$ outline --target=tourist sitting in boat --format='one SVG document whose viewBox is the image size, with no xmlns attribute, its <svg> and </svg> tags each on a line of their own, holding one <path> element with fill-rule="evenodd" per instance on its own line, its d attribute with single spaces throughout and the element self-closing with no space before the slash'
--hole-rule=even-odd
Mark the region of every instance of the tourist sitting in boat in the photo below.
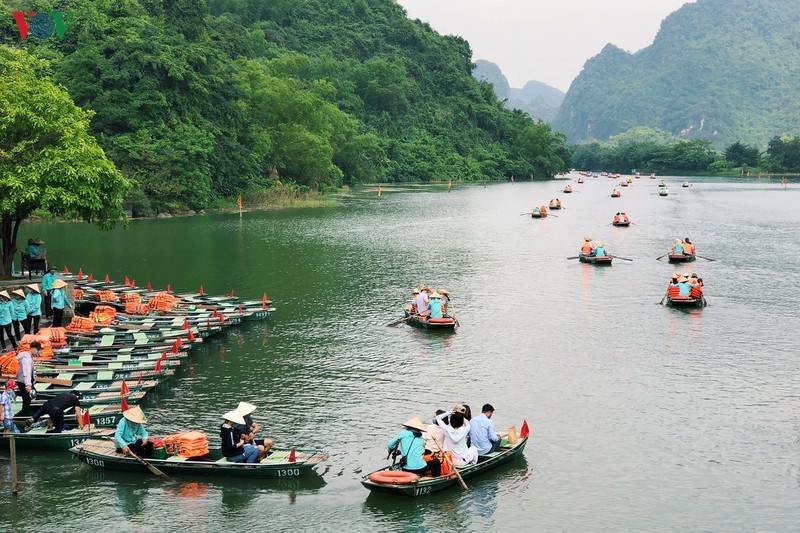
<svg viewBox="0 0 800 533">
<path fill-rule="evenodd" d="M 447 413 L 441 414 L 436 417 L 436 422 L 445 431 L 445 437 L 443 445 L 445 452 L 451 452 L 453 457 L 453 465 L 476 464 L 479 456 L 477 450 L 474 446 L 469 446 L 467 441 L 470 429 L 470 422 L 465 419 L 463 406 L 456 406 L 456 410 L 452 413 L 448 415 Z M 448 423 L 444 423 L 444 418 L 449 416 Z"/>
<path fill-rule="evenodd" d="M 675 255 L 683 255 L 684 253 L 684 249 L 682 241 L 680 239 L 676 239 L 673 244 L 672 248 L 671 249 L 671 253 Z"/>
<path fill-rule="evenodd" d="M 500 439 L 497 434 L 493 423 L 491 419 L 494 409 L 492 405 L 487 403 L 483 405 L 480 416 L 478 415 L 470 420 L 470 431 L 469 433 L 471 444 L 476 447 L 479 455 L 486 455 L 498 450 L 500 445 Z"/>
<path fill-rule="evenodd" d="M 532 208 L 532 214 L 536 215 L 540 215 L 540 207 L 536 206 Z"/>
<path fill-rule="evenodd" d="M 12 432 L 17 434 L 19 431 L 13 421 L 13 417 L 12 406 L 14 405 L 15 393 L 18 389 L 17 385 L 13 379 L 10 379 L 5 382 L 4 391 L 0 395 L 0 422 L 2 422 L 3 433 L 7 434 Z"/>
<path fill-rule="evenodd" d="M 237 463 L 241 462 L 252 463 L 256 461 L 259 451 L 256 445 L 247 444 L 240 431 L 236 429 L 235 424 L 245 425 L 245 421 L 242 415 L 236 410 L 223 414 L 224 423 L 220 426 L 221 450 L 222 454 L 228 461 Z"/>
<path fill-rule="evenodd" d="M 597 257 L 605 257 L 607 256 L 607 252 L 602 241 L 598 241 L 593 251 L 593 255 Z"/>
<path fill-rule="evenodd" d="M 555 199 L 551 199 L 549 203 L 550 208 L 552 209 L 557 207 L 557 204 Z"/>
<path fill-rule="evenodd" d="M 114 439 L 117 445 L 116 452 L 127 455 L 130 452 L 142 458 L 152 458 L 153 442 L 148 440 L 148 434 L 144 426 L 146 422 L 146 418 L 140 407 L 135 406 L 126 410 L 122 413 L 123 417 L 119 422 L 117 426 Z"/>
<path fill-rule="evenodd" d="M 614 217 L 613 222 L 614 223 L 619 223 L 620 221 L 620 212 L 617 212 Z"/>
<path fill-rule="evenodd" d="M 692 282 L 685 274 L 680 276 L 681 277 L 676 280 L 673 276 L 671 286 L 677 286 L 678 290 L 678 296 L 683 297 L 691 297 L 691 289 L 694 287 L 699 287 L 699 284 Z"/>
<path fill-rule="evenodd" d="M 431 424 L 427 425 L 425 429 L 424 442 L 424 446 L 426 454 L 429 452 L 437 452 L 442 451 L 441 446 L 443 445 L 445 433 L 443 429 L 436 424 L 435 418 L 446 411 L 442 410 L 436 410 L 436 411 Z"/>
<path fill-rule="evenodd" d="M 449 291 L 440 288 L 435 291 L 440 294 L 442 303 L 442 312 L 444 316 L 449 316 L 448 311 L 449 305 L 451 300 Z"/>
<path fill-rule="evenodd" d="M 429 305 L 429 297 L 427 293 L 430 289 L 426 286 L 422 286 L 419 293 L 415 299 L 416 311 L 419 316 L 427 316 L 430 314 Z"/>
<path fill-rule="evenodd" d="M 418 416 L 409 420 L 402 425 L 406 428 L 388 442 L 387 449 L 391 452 L 398 448 L 401 458 L 399 463 L 402 470 L 422 476 L 429 471 L 433 477 L 437 477 L 441 475 L 441 462 L 437 459 L 432 457 L 428 462 L 423 459 L 423 455 L 425 447 L 422 433 L 426 431 L 425 427 Z"/>
<path fill-rule="evenodd" d="M 690 238 L 685 238 L 682 244 L 683 244 L 683 249 L 684 249 L 683 253 L 686 255 L 694 255 L 696 250 L 694 246 L 689 239 Z"/>
<path fill-rule="evenodd" d="M 80 407 L 80 393 L 74 390 L 73 391 L 62 393 L 47 401 L 45 401 L 41 408 L 30 418 L 26 422 L 26 426 L 30 426 L 37 421 L 44 415 L 48 415 L 53 426 L 52 428 L 47 430 L 47 433 L 62 433 L 64 430 L 64 412 L 71 408 L 76 408 Z"/>
<path fill-rule="evenodd" d="M 589 255 L 593 252 L 594 248 L 591 237 L 585 235 L 581 248 L 581 254 L 585 255 Z"/>
<path fill-rule="evenodd" d="M 624 223 L 628 223 L 630 222 L 629 218 L 625 212 L 621 212 L 623 213 L 620 213 L 620 222 Z"/>
<path fill-rule="evenodd" d="M 244 423 L 241 427 L 242 436 L 246 443 L 254 445 L 258 448 L 257 462 L 268 455 L 273 445 L 272 439 L 266 438 L 258 439 L 256 436 L 260 429 L 260 425 L 252 419 L 251 415 L 256 409 L 255 405 L 245 402 L 239 402 L 237 409 L 244 419 Z"/>
<path fill-rule="evenodd" d="M 410 303 L 411 307 L 411 311 L 413 314 L 417 314 L 416 301 L 416 299 L 420 292 L 419 289 L 415 288 L 412 292 L 412 298 Z"/>
<path fill-rule="evenodd" d="M 541 205 L 543 206 L 540 206 L 540 211 L 541 215 L 546 215 L 547 213 L 547 208 L 545 205 Z"/>
<path fill-rule="evenodd" d="M 701 277 L 700 279 L 696 273 L 692 273 L 690 277 L 690 282 L 693 283 L 697 284 L 701 289 L 703 285 L 703 281 Z"/>
</svg>

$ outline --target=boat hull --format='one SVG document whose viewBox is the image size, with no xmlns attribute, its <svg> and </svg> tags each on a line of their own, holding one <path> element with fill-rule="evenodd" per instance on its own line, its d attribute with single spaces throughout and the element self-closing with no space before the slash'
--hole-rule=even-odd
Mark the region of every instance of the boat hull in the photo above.
<svg viewBox="0 0 800 533">
<path fill-rule="evenodd" d="M 618 227 L 628 227 L 630 224 L 630 222 L 612 222 L 612 225 Z"/>
<path fill-rule="evenodd" d="M 668 296 L 666 300 L 666 305 L 671 307 L 692 308 L 701 308 L 706 306 L 707 304 L 704 297 L 697 298 L 691 297 L 676 297 L 678 298 Z"/>
<path fill-rule="evenodd" d="M 580 262 L 585 263 L 593 264 L 599 266 L 611 266 L 612 262 L 612 257 L 608 256 L 602 257 L 598 257 L 589 255 L 581 254 L 579 257 Z"/>
<path fill-rule="evenodd" d="M 670 254 L 668 257 L 668 263 L 685 263 L 692 262 L 696 260 L 696 255 L 674 254 Z"/>
<path fill-rule="evenodd" d="M 455 331 L 456 325 L 457 325 L 455 319 L 450 322 L 431 323 L 427 320 L 420 319 L 418 316 L 411 313 L 407 310 L 405 310 L 406 321 L 410 326 L 433 331 Z"/>
<path fill-rule="evenodd" d="M 107 428 L 103 429 L 95 429 L 88 431 L 77 429 L 68 430 L 61 433 L 46 433 L 46 427 L 39 427 L 25 433 L 20 433 L 14 434 L 15 444 L 16 448 L 36 449 L 47 450 L 67 450 L 82 443 L 87 440 L 92 439 L 101 439 L 113 435 L 116 430 Z M 0 446 L 6 449 L 9 445 L 10 438 L 8 434 L 4 434 L 0 436 Z"/>
<path fill-rule="evenodd" d="M 454 475 L 446 477 L 432 478 L 423 477 L 413 483 L 396 485 L 398 484 L 378 483 L 370 480 L 368 475 L 361 482 L 364 487 L 373 492 L 410 497 L 418 497 L 445 490 L 459 484 L 458 478 Z M 529 437 L 525 437 L 512 447 L 502 450 L 495 455 L 474 465 L 470 465 L 457 470 L 464 480 L 476 477 L 503 464 L 510 462 L 522 456 L 526 444 Z M 388 470 L 387 468 L 381 470 Z"/>
</svg>

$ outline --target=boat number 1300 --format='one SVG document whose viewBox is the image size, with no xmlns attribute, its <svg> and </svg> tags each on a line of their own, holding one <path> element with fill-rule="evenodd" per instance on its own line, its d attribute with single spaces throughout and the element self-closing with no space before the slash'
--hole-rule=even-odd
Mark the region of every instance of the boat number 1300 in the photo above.
<svg viewBox="0 0 800 533">
<path fill-rule="evenodd" d="M 277 471 L 277 476 L 280 477 L 292 477 L 299 476 L 301 470 L 297 469 L 280 469 L 278 470 Z"/>
</svg>

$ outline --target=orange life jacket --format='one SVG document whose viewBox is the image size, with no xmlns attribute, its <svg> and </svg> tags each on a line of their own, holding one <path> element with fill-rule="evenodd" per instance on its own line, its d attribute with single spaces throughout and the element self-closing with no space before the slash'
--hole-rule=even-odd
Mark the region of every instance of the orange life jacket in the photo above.
<svg viewBox="0 0 800 533">
<path fill-rule="evenodd" d="M 587 254 L 591 253 L 593 249 L 593 245 L 589 242 L 585 240 L 581 248 L 581 253 L 586 254 Z"/>
<path fill-rule="evenodd" d="M 690 296 L 694 298 L 698 298 L 702 297 L 702 289 L 699 285 L 695 287 L 691 287 L 690 290 Z"/>
<path fill-rule="evenodd" d="M 668 287 L 667 292 L 669 297 L 675 297 L 679 296 L 680 290 L 678 286 L 675 286 L 670 284 Z"/>
<path fill-rule="evenodd" d="M 618 223 L 620 221 L 620 217 L 619 215 L 615 215 L 614 220 L 613 218 L 613 222 Z"/>
</svg>

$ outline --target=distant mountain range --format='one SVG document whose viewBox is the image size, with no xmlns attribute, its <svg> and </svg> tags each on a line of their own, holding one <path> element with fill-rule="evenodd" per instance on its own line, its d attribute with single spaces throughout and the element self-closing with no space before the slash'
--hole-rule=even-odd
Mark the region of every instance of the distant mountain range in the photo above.
<svg viewBox="0 0 800 533">
<path fill-rule="evenodd" d="M 591 139 L 603 140 L 637 126 L 656 127 L 685 139 L 707 139 L 719 148 L 739 140 L 765 148 L 768 141 L 776 135 L 800 135 L 800 88 L 800 3 L 793 0 L 696 0 L 666 17 L 652 45 L 631 55 L 610 43 L 596 56 L 588 60 L 568 91 L 552 124 L 555 129 L 566 133 L 570 142 Z"/>
<path fill-rule="evenodd" d="M 497 64 L 488 61 L 479 59 L 473 72 L 475 78 L 491 83 L 498 98 L 506 100 L 505 107 L 512 109 L 518 109 L 526 112 L 535 119 L 540 119 L 546 122 L 552 121 L 556 114 L 565 94 L 560 90 L 538 81 L 529 81 L 521 89 L 511 88 L 508 81 Z"/>
</svg>

